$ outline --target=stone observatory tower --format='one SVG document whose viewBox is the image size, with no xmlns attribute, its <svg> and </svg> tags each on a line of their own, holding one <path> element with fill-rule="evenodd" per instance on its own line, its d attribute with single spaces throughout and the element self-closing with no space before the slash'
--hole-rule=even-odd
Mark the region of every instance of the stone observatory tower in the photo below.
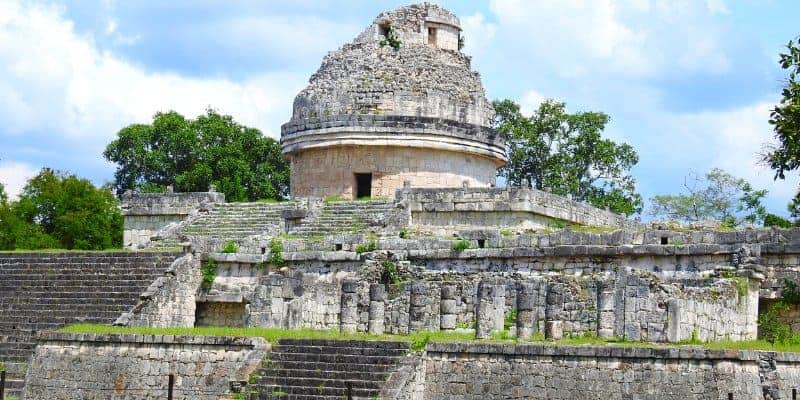
<svg viewBox="0 0 800 400">
<path fill-rule="evenodd" d="M 325 57 L 320 68 L 310 79 L 309 85 L 295 97 L 292 120 L 282 126 L 281 151 L 291 162 L 291 190 L 294 197 L 340 196 L 348 198 L 393 196 L 407 181 L 412 187 L 423 188 L 469 187 L 489 187 L 495 184 L 496 169 L 506 162 L 504 137 L 490 127 L 495 112 L 487 99 L 478 73 L 471 70 L 469 57 L 460 51 L 460 22 L 454 14 L 436 5 L 424 3 L 404 7 L 380 14 L 369 28 L 352 41 Z"/>
</svg>

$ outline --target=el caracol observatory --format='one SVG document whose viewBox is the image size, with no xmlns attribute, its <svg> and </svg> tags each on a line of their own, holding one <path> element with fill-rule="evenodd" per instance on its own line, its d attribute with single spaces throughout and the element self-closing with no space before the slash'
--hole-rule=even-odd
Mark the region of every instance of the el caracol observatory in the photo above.
<svg viewBox="0 0 800 400">
<path fill-rule="evenodd" d="M 295 97 L 292 120 L 282 126 L 281 144 L 283 153 L 291 162 L 291 190 L 294 197 L 339 196 L 349 198 L 394 196 L 396 190 L 407 185 L 417 188 L 490 187 L 495 184 L 496 169 L 506 163 L 505 138 L 490 127 L 494 111 L 486 96 L 478 73 L 471 70 L 469 57 L 461 52 L 461 30 L 458 18 L 452 13 L 436 5 L 425 3 L 403 7 L 380 14 L 368 28 L 351 42 L 327 55 L 318 71 L 311 76 L 308 86 Z"/>
</svg>

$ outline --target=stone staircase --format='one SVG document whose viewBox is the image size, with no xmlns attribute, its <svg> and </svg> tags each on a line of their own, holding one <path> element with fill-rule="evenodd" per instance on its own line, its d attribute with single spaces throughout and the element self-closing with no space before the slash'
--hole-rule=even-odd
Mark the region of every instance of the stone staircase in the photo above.
<svg viewBox="0 0 800 400">
<path fill-rule="evenodd" d="M 200 217 L 182 229 L 181 233 L 188 236 L 200 236 L 226 240 L 240 240 L 248 236 L 255 235 L 270 230 L 282 230 L 284 222 L 281 215 L 282 211 L 297 208 L 293 202 L 281 203 L 223 203 L 215 204 L 214 208 L 207 214 Z"/>
<path fill-rule="evenodd" d="M 382 228 L 391 210 L 396 206 L 392 200 L 364 200 L 362 201 L 342 201 L 325 203 L 318 217 L 310 220 L 292 229 L 289 233 L 300 235 L 322 235 L 347 232 L 356 233 Z"/>
<path fill-rule="evenodd" d="M 293 400 L 328 399 L 378 399 L 387 379 L 409 351 L 409 344 L 400 342 L 296 339 L 298 340 L 282 340 L 275 346 L 260 370 L 256 374 L 255 383 L 248 387 L 250 394 L 248 400 L 265 400 L 270 399 Z"/>
<path fill-rule="evenodd" d="M 110 324 L 123 312 L 135 305 L 140 295 L 153 281 L 164 273 L 178 254 L 149 252 L 135 253 L 127 252 L 111 253 L 100 252 L 96 253 L 0 253 L 0 359 L 7 371 L 6 396 L 20 397 L 23 386 L 28 360 L 35 348 L 35 335 L 42 330 L 55 330 L 72 323 L 99 323 Z"/>
</svg>

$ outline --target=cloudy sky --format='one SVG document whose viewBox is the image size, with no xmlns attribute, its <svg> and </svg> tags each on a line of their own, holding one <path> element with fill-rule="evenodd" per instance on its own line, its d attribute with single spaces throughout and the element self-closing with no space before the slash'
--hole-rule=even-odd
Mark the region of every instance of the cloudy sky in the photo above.
<svg viewBox="0 0 800 400">
<path fill-rule="evenodd" d="M 0 180 L 13 195 L 42 166 L 69 171 L 101 183 L 112 179 L 114 167 L 103 160 L 100 152 L 122 126 L 136 122 L 148 122 L 155 112 L 173 109 L 193 117 L 210 106 L 277 138 L 280 125 L 289 118 L 292 99 L 319 65 L 325 53 L 354 38 L 381 11 L 407 2 L 364 0 L 137 1 L 91 0 L 56 1 L 0 0 Z M 800 34 L 800 3 L 796 0 L 514 0 L 462 1 L 440 1 L 461 17 L 467 52 L 473 56 L 474 66 L 482 75 L 490 98 L 515 98 L 528 111 L 546 97 L 565 101 L 571 111 L 604 111 L 613 117 L 606 133 L 614 139 L 632 144 L 640 154 L 640 164 L 633 170 L 645 199 L 657 194 L 678 192 L 687 172 L 720 167 L 771 191 L 767 202 L 771 211 L 782 214 L 800 179 L 794 174 L 786 181 L 774 182 L 770 171 L 758 166 L 756 154 L 772 135 L 768 123 L 769 109 L 777 102 L 784 73 L 777 65 L 778 54 L 789 40 Z"/>
</svg>

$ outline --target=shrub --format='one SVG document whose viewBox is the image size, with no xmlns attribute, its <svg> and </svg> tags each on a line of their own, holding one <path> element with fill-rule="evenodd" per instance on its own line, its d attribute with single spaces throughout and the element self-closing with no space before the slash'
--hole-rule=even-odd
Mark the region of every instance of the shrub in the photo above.
<svg viewBox="0 0 800 400">
<path fill-rule="evenodd" d="M 228 241 L 225 245 L 222 251 L 224 253 L 230 253 L 228 254 L 237 253 L 238 251 L 238 247 L 235 241 Z"/>
<path fill-rule="evenodd" d="M 206 291 L 211 288 L 216 277 L 217 269 L 215 261 L 210 257 L 205 264 L 201 267 L 202 279 L 201 288 Z"/>
<path fill-rule="evenodd" d="M 382 265 L 383 265 L 383 270 L 381 276 L 381 283 L 386 285 L 387 284 L 399 284 L 400 280 L 399 273 L 395 264 L 395 263 L 389 260 L 385 260 Z"/>
<path fill-rule="evenodd" d="M 769 213 L 764 216 L 764 227 L 768 227 L 791 228 L 793 226 L 792 222 L 786 219 L 774 214 Z"/>
<path fill-rule="evenodd" d="M 410 236 L 409 235 L 407 228 L 406 229 L 405 227 L 401 229 L 399 233 L 399 237 L 402 239 L 406 239 Z"/>
<path fill-rule="evenodd" d="M 800 305 L 800 288 L 793 282 L 787 279 L 783 279 L 783 288 L 781 292 L 781 297 L 782 303 L 790 305 Z"/>
<path fill-rule="evenodd" d="M 453 250 L 458 251 L 462 251 L 470 248 L 470 242 L 467 240 L 457 240 L 453 245 Z"/>
<path fill-rule="evenodd" d="M 516 322 L 516 321 L 518 317 L 518 311 L 517 309 L 513 309 L 505 316 L 504 323 L 504 330 L 508 330 L 517 323 Z"/>
<path fill-rule="evenodd" d="M 278 240 L 272 239 L 269 245 L 270 248 L 269 261 L 272 265 L 278 267 L 283 266 L 286 262 L 282 254 L 283 252 L 283 247 L 282 243 Z"/>
<path fill-rule="evenodd" d="M 772 344 L 786 341 L 791 335 L 790 328 L 781 322 L 779 316 L 780 312 L 787 309 L 788 306 L 784 303 L 778 302 L 771 307 L 766 313 L 759 315 L 758 320 L 758 325 L 759 333 L 764 340 Z"/>
<path fill-rule="evenodd" d="M 357 245 L 355 249 L 355 252 L 359 254 L 370 252 L 377 250 L 377 244 L 375 240 L 370 240 L 369 242 L 362 244 Z"/>
</svg>

